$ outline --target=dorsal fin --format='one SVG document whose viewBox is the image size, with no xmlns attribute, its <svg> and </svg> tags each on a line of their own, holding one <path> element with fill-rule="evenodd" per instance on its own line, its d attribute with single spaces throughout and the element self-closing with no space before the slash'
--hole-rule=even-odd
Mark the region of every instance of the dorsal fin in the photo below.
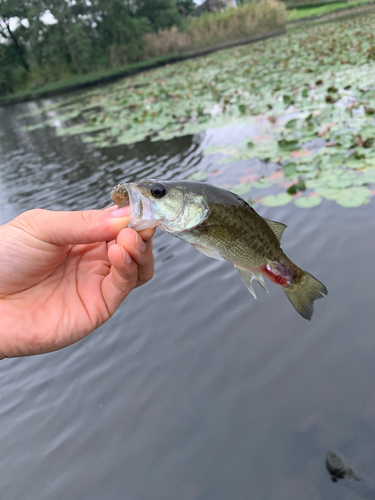
<svg viewBox="0 0 375 500">
<path fill-rule="evenodd" d="M 278 239 L 280 241 L 284 231 L 285 230 L 287 226 L 285 224 L 278 222 L 277 222 L 264 218 L 265 222 L 267 223 L 274 233 Z"/>
</svg>

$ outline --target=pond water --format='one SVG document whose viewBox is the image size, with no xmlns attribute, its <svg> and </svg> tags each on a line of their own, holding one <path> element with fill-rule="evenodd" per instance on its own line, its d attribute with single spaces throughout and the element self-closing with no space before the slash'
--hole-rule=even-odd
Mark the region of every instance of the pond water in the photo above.
<svg viewBox="0 0 375 500">
<path fill-rule="evenodd" d="M 375 498 L 364 488 L 358 489 L 350 478 L 333 483 L 325 468 L 325 454 L 332 450 L 347 458 L 358 477 L 372 477 L 375 467 L 375 354 L 374 261 L 375 233 L 374 200 L 357 208 L 344 208 L 325 199 L 318 206 L 304 210 L 292 203 L 279 207 L 257 206 L 260 215 L 289 225 L 283 236 L 283 249 L 291 259 L 325 283 L 330 295 L 316 303 L 313 321 L 307 322 L 294 311 L 280 288 L 269 283 L 270 295 L 257 288 L 258 301 L 253 300 L 232 265 L 207 258 L 190 246 L 159 231 L 155 237 L 156 276 L 150 283 L 132 293 L 109 322 L 81 342 L 57 353 L 0 362 L 0 499 L 5 500 L 300 500 Z M 0 109 L 0 223 L 5 223 L 25 210 L 37 207 L 58 210 L 100 208 L 110 204 L 110 192 L 114 184 L 152 176 L 167 179 L 185 179 L 198 170 L 212 172 L 207 181 L 215 183 L 218 168 L 221 182 L 235 183 L 242 170 L 267 168 L 255 160 L 216 166 L 217 156 L 202 154 L 211 144 L 236 143 L 247 135 L 255 135 L 250 126 L 229 126 L 163 142 L 146 142 L 100 150 L 76 136 L 57 137 L 51 127 L 25 132 L 20 115 L 33 109 L 34 103 Z"/>
</svg>

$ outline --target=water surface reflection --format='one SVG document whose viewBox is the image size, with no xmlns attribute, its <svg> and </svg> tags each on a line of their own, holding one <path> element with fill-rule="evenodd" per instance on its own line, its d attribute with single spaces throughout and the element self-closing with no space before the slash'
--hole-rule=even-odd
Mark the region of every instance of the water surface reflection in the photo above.
<svg viewBox="0 0 375 500">
<path fill-rule="evenodd" d="M 112 319 L 88 338 L 60 352 L 37 357 L 2 361 L 0 371 L 1 450 L 0 497 L 4 500 L 104 500 L 238 500 L 257 499 L 279 500 L 310 499 L 351 500 L 364 497 L 330 480 L 325 468 L 326 451 L 339 450 L 367 476 L 371 476 L 375 465 L 375 367 L 375 315 L 373 303 L 375 223 L 373 203 L 348 211 L 326 201 L 314 209 L 301 210 L 291 204 L 280 208 L 261 208 L 261 215 L 287 223 L 283 246 L 289 257 L 325 282 L 331 295 L 316 304 L 316 313 L 310 324 L 297 315 L 279 288 L 271 284 L 269 296 L 259 289 L 258 301 L 253 300 L 231 265 L 208 259 L 186 244 L 160 232 L 155 237 L 156 274 L 151 283 L 133 292 Z M 162 143 L 143 143 L 99 152 L 76 137 L 57 138 L 50 129 L 21 132 L 19 116 L 32 104 L 0 109 L 0 168 L 1 224 L 29 208 L 68 209 L 99 208 L 108 204 L 111 188 L 118 182 L 142 177 L 185 178 L 196 169 L 216 169 L 213 157 L 202 156 L 202 150 L 221 134 L 226 141 L 238 140 L 239 130 L 234 127 Z M 239 164 L 227 168 L 227 178 L 238 173 Z"/>
</svg>

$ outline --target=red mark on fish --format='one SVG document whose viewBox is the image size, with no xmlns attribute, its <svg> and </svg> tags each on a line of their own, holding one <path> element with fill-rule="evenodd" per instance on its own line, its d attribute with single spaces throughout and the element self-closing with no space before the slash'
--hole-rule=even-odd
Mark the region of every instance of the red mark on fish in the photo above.
<svg viewBox="0 0 375 500">
<path fill-rule="evenodd" d="M 291 284 L 291 277 L 289 272 L 284 267 L 277 263 L 271 263 L 265 265 L 261 267 L 261 273 L 267 277 L 271 281 L 282 286 L 287 286 Z"/>
</svg>

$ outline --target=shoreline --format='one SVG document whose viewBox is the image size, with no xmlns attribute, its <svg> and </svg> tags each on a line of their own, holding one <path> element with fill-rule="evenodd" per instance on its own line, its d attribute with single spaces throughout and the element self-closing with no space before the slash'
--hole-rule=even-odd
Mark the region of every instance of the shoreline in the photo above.
<svg viewBox="0 0 375 500">
<path fill-rule="evenodd" d="M 35 100 L 59 95 L 117 81 L 117 80 L 138 74 L 142 72 L 154 69 L 186 60 L 210 54 L 222 50 L 234 47 L 253 43 L 282 35 L 287 33 L 287 28 L 282 28 L 244 38 L 222 42 L 218 44 L 186 52 L 165 57 L 153 62 L 147 62 L 137 63 L 127 69 L 121 70 L 113 74 L 105 75 L 89 81 L 64 86 L 42 92 L 31 92 L 23 96 L 0 100 L 0 107 L 4 107 Z"/>
<path fill-rule="evenodd" d="M 56 88 L 44 91 L 37 91 L 26 93 L 22 95 L 0 99 L 0 108 L 22 103 L 65 94 L 97 86 L 115 82 L 123 78 L 129 77 L 140 73 L 186 60 L 195 58 L 234 47 L 253 43 L 275 37 L 282 36 L 288 32 L 288 28 L 293 29 L 305 22 L 314 21 L 335 20 L 353 13 L 356 17 L 374 9 L 375 0 L 360 6 L 354 6 L 323 14 L 319 14 L 298 19 L 287 21 L 285 27 L 279 29 L 253 35 L 249 37 L 228 41 L 179 54 L 161 57 L 129 65 L 123 69 L 109 71 L 96 78 L 95 73 L 86 75 L 81 77 L 85 81 L 75 83 L 72 77 L 73 83 L 59 86 L 59 82 L 56 82 Z"/>
</svg>

